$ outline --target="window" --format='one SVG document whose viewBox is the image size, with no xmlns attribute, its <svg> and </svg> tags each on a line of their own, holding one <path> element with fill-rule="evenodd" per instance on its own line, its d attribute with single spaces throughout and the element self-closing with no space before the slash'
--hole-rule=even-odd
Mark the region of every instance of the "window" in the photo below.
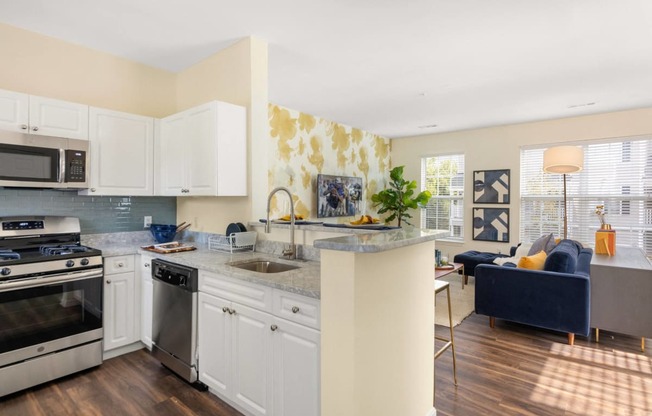
<svg viewBox="0 0 652 416">
<path fill-rule="evenodd" d="M 428 229 L 448 230 L 450 233 L 448 239 L 462 241 L 464 234 L 464 155 L 459 154 L 455 155 L 443 155 L 423 158 L 421 170 L 422 174 L 422 189 L 430 191 L 432 196 L 425 210 L 422 210 L 421 227 Z"/>
<path fill-rule="evenodd" d="M 595 213 L 595 206 L 605 205 L 606 220 L 617 232 L 617 244 L 642 248 L 648 255 L 652 255 L 652 136 L 638 136 L 634 137 L 577 143 L 584 148 L 584 168 L 581 172 L 567 175 L 568 225 L 568 237 L 593 246 L 595 232 L 601 225 Z M 542 234 L 551 232 L 558 236 L 563 235 L 563 175 L 544 173 L 542 169 L 543 155 L 546 146 L 521 149 L 520 218 L 520 240 L 526 242 L 533 241 Z"/>
</svg>

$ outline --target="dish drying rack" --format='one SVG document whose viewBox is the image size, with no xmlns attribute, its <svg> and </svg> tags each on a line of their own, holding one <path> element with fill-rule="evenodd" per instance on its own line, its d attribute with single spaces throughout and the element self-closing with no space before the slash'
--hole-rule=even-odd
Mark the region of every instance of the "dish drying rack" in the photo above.
<svg viewBox="0 0 652 416">
<path fill-rule="evenodd" d="M 233 233 L 227 236 L 227 235 L 216 234 L 208 238 L 208 246 L 209 250 L 218 251 L 224 251 L 232 253 L 234 252 L 249 251 L 255 251 L 255 247 L 257 238 L 257 231 L 250 231 L 246 232 Z"/>
</svg>

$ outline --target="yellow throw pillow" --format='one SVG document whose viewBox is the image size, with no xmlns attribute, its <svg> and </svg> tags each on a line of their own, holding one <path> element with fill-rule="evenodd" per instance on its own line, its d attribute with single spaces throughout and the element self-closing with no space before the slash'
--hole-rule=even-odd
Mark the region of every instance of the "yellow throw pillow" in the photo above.
<svg viewBox="0 0 652 416">
<path fill-rule="evenodd" d="M 547 257 L 546 253 L 543 250 L 533 255 L 521 257 L 518 263 L 517 267 L 526 269 L 535 270 L 543 270 L 545 261 Z"/>
</svg>

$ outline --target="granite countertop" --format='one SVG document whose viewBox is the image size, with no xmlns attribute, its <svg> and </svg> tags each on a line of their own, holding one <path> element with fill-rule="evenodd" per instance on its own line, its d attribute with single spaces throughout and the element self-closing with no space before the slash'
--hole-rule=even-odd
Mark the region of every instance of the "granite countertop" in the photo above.
<svg viewBox="0 0 652 416">
<path fill-rule="evenodd" d="M 153 257 L 238 279 L 314 298 L 320 299 L 320 263 L 315 261 L 293 260 L 281 259 L 275 255 L 257 252 L 248 252 L 232 253 L 209 250 L 200 244 L 195 244 L 198 250 L 166 254 L 161 254 L 141 249 L 140 246 L 154 243 L 147 241 L 136 242 L 132 241 L 120 241 L 116 242 L 99 240 L 87 244 L 101 250 L 104 257 L 139 254 Z M 254 259 L 268 260 L 300 266 L 296 269 L 278 273 L 262 273 L 245 270 L 228 265 L 232 262 L 237 262 Z"/>
<path fill-rule="evenodd" d="M 448 231 L 440 230 L 425 230 L 411 227 L 402 229 L 362 234 L 356 234 L 338 237 L 316 240 L 314 242 L 314 247 L 321 249 L 367 253 L 379 252 L 386 251 L 434 240 L 439 237 L 448 235 Z"/>
</svg>

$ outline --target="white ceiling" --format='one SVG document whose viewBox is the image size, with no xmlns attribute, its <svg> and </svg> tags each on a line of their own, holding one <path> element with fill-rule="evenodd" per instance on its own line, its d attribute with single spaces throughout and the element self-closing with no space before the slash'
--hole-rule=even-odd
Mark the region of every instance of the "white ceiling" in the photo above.
<svg viewBox="0 0 652 416">
<path fill-rule="evenodd" d="M 183 69 L 251 34 L 269 42 L 269 101 L 391 138 L 652 106 L 652 0 L 643 0 L 274 0 L 93 0 L 0 0 L 0 21 L 172 71 Z"/>
</svg>

